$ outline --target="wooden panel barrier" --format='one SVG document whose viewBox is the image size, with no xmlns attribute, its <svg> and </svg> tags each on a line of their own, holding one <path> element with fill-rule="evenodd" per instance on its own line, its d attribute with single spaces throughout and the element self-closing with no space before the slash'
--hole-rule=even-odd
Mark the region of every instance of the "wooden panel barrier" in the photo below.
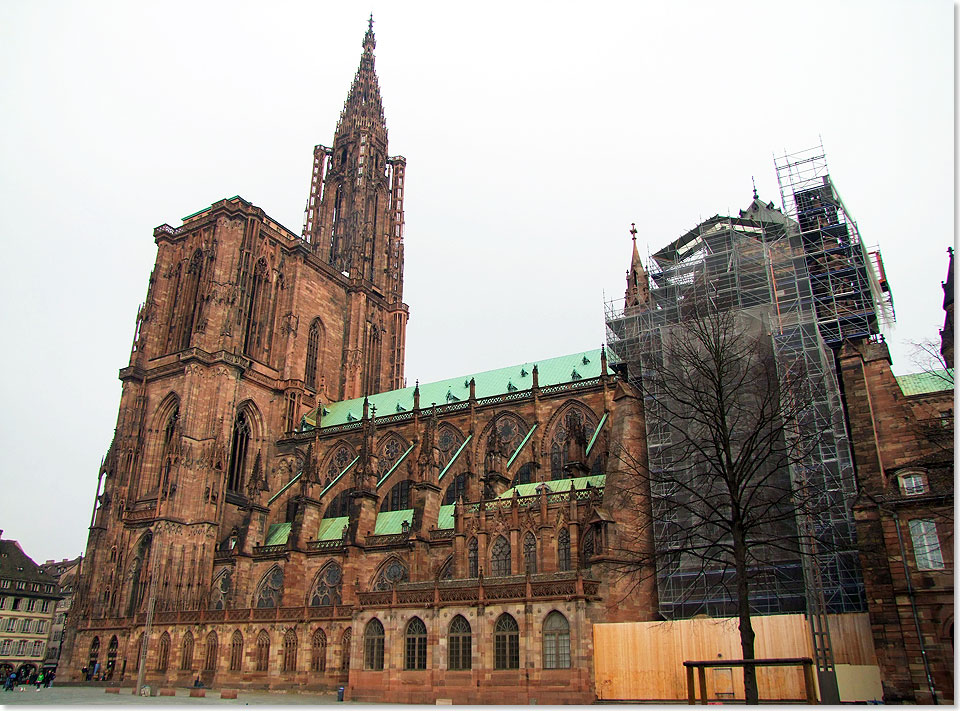
<svg viewBox="0 0 960 711">
<path fill-rule="evenodd" d="M 687 699 L 686 678 L 683 662 L 690 660 L 717 661 L 742 659 L 737 618 L 701 618 L 667 622 L 608 623 L 594 625 L 594 657 L 596 690 L 599 699 L 683 701 Z M 758 659 L 814 657 L 809 625 L 804 614 L 756 616 L 751 620 L 756 634 L 755 655 Z M 836 664 L 876 665 L 868 614 L 829 615 L 832 644 Z M 803 700 L 807 695 L 802 669 L 798 667 L 767 667 L 756 670 L 760 698 L 774 700 Z M 744 699 L 742 671 L 731 667 L 715 667 L 703 670 L 703 679 L 711 699 Z"/>
</svg>

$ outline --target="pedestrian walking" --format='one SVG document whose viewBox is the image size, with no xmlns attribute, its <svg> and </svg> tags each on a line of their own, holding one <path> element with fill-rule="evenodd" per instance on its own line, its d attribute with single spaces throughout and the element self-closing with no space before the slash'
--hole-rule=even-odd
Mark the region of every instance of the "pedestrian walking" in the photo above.
<svg viewBox="0 0 960 711">
<path fill-rule="evenodd" d="M 42 670 L 38 675 L 36 679 L 36 689 L 39 693 L 39 691 L 44 682 L 45 678 L 45 674 Z"/>
</svg>

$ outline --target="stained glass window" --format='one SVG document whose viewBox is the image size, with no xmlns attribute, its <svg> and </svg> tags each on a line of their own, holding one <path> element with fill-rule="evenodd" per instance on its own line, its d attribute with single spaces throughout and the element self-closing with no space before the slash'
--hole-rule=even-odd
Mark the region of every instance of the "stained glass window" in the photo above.
<svg viewBox="0 0 960 711">
<path fill-rule="evenodd" d="M 443 503 L 445 505 L 453 504 L 462 497 L 466 498 L 467 473 L 462 473 L 457 475 L 447 488 L 445 492 Z M 449 478 L 449 474 L 444 477 L 444 481 Z"/>
<path fill-rule="evenodd" d="M 529 532 L 525 535 L 524 542 L 524 555 L 525 571 L 530 574 L 535 574 L 537 571 L 537 553 L 536 540 L 533 534 Z"/>
<path fill-rule="evenodd" d="M 180 669 L 186 671 L 191 670 L 193 661 L 194 642 L 192 634 L 188 631 L 187 631 L 183 639 L 181 652 Z"/>
<path fill-rule="evenodd" d="M 166 672 L 168 667 L 170 642 L 170 637 L 168 633 L 164 632 L 160 639 L 157 667 L 157 672 Z"/>
<path fill-rule="evenodd" d="M 409 498 L 410 480 L 402 480 L 393 486 L 384 498 L 380 508 L 381 512 L 395 511 L 410 508 L 409 503 Z"/>
<path fill-rule="evenodd" d="M 316 607 L 341 604 L 342 581 L 342 572 L 340 566 L 335 563 L 330 563 L 318 575 L 310 600 L 310 606 Z"/>
<path fill-rule="evenodd" d="M 374 586 L 374 590 L 390 590 L 394 584 L 407 581 L 409 578 L 409 573 L 407 568 L 403 563 L 395 559 L 389 562 L 381 571 Z"/>
<path fill-rule="evenodd" d="M 379 459 L 378 464 L 378 475 L 380 479 L 392 468 L 403 452 L 401 443 L 396 436 L 391 436 L 381 448 L 378 454 Z"/>
<path fill-rule="evenodd" d="M 230 591 L 231 579 L 231 571 L 228 569 L 222 572 L 214 581 L 212 588 L 211 605 L 212 609 L 225 609 L 226 601 Z"/>
<path fill-rule="evenodd" d="M 341 671 L 348 671 L 350 667 L 350 656 L 352 640 L 352 628 L 347 628 L 344 632 L 341 639 L 341 663 L 340 667 Z"/>
<path fill-rule="evenodd" d="M 564 528 L 560 532 L 558 536 L 558 570 L 563 571 L 570 570 L 570 537 L 568 529 Z"/>
<path fill-rule="evenodd" d="M 469 543 L 468 548 L 468 560 L 469 572 L 468 577 L 475 578 L 479 576 L 478 546 L 478 542 L 476 538 L 472 538 Z"/>
<path fill-rule="evenodd" d="M 261 608 L 271 608 L 279 606 L 282 595 L 283 585 L 284 579 L 283 570 L 276 565 L 265 577 L 260 586 L 257 592 L 256 599 L 256 607 Z"/>
<path fill-rule="evenodd" d="M 509 543 L 503 536 L 499 536 L 495 542 L 491 550 L 491 567 L 493 576 L 506 576 L 511 574 L 511 552 Z"/>
</svg>

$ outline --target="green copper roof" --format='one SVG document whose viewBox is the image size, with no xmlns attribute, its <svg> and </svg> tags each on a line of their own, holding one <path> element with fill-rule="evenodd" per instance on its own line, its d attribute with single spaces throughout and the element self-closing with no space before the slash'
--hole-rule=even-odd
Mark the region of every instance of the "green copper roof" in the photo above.
<svg viewBox="0 0 960 711">
<path fill-rule="evenodd" d="M 337 517 L 322 519 L 316 540 L 324 541 L 329 540 L 339 540 L 342 536 L 343 527 L 349 525 L 349 517 Z"/>
<path fill-rule="evenodd" d="M 403 509 L 399 510 L 386 512 L 380 512 L 377 516 L 374 535 L 385 535 L 402 533 L 402 522 L 405 520 L 412 524 L 414 513 L 414 509 Z"/>
<path fill-rule="evenodd" d="M 264 545 L 267 546 L 286 544 L 288 540 L 291 528 L 291 523 L 287 522 L 286 523 L 272 524 L 269 527 L 267 537 Z"/>
<path fill-rule="evenodd" d="M 538 383 L 541 388 L 600 376 L 600 348 L 572 354 L 478 373 L 464 375 L 435 382 L 420 384 L 420 406 L 422 410 L 430 409 L 431 404 L 444 405 L 469 399 L 469 381 L 474 378 L 477 399 L 530 389 L 532 385 L 532 369 L 535 364 L 538 368 Z M 384 416 L 413 409 L 413 386 L 369 396 L 369 403 L 376 408 L 377 415 Z M 321 420 L 321 427 L 334 426 L 361 419 L 363 412 L 363 397 L 340 402 L 327 404 Z M 305 415 L 305 422 L 312 427 L 316 425 L 316 409 Z"/>
<path fill-rule="evenodd" d="M 917 395 L 952 390 L 954 386 L 954 373 L 952 369 L 930 371 L 895 377 L 904 395 Z"/>
<path fill-rule="evenodd" d="M 592 475 L 594 476 L 581 477 L 570 479 L 564 479 L 545 482 L 534 482 L 526 484 L 521 484 L 509 489 L 499 496 L 500 499 L 510 499 L 513 495 L 514 489 L 516 489 L 519 496 L 531 496 L 537 494 L 536 487 L 542 483 L 549 487 L 549 493 L 557 493 L 570 491 L 572 483 L 578 489 L 582 490 L 587 488 L 587 484 L 595 488 L 600 488 L 605 486 L 605 475 Z"/>
<path fill-rule="evenodd" d="M 450 529 L 454 528 L 454 512 L 455 504 L 451 504 L 447 505 L 443 505 L 439 508 L 439 512 L 437 526 L 438 529 Z"/>
</svg>

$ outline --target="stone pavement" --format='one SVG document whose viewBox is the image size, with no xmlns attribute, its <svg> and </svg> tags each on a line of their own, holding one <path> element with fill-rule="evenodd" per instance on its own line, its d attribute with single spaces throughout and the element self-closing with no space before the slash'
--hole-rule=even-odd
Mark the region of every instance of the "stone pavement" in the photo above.
<svg viewBox="0 0 960 711">
<path fill-rule="evenodd" d="M 113 705 L 191 705 L 197 707 L 213 705 L 264 705 L 269 706 L 338 704 L 335 693 L 302 693 L 251 691 L 239 690 L 237 699 L 221 699 L 219 690 L 207 689 L 205 698 L 189 697 L 189 688 L 176 688 L 176 696 L 137 697 L 132 694 L 132 688 L 121 688 L 119 694 L 107 694 L 103 687 L 55 686 L 49 688 L 21 687 L 23 691 L 0 691 L 0 706 L 30 705 L 46 706 L 75 704 L 100 706 Z"/>
</svg>

